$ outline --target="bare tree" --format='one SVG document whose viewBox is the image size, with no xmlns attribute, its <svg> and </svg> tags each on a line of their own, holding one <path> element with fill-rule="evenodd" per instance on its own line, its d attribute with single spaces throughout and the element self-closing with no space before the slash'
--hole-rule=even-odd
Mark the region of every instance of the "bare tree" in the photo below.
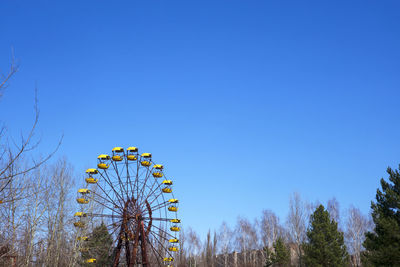
<svg viewBox="0 0 400 267">
<path fill-rule="evenodd" d="M 68 262 L 72 253 L 71 241 L 72 239 L 70 225 L 67 221 L 66 214 L 70 213 L 72 205 L 68 196 L 71 189 L 72 181 L 69 167 L 64 160 L 49 168 L 43 165 L 31 172 L 22 174 L 14 177 L 3 191 L 8 194 L 8 201 L 0 206 L 0 232 L 4 233 L 0 242 L 0 247 L 5 246 L 9 248 L 6 254 L 0 254 L 0 262 L 12 256 L 18 261 L 18 266 L 68 266 Z M 12 167 L 7 171 L 13 171 L 18 172 L 18 166 L 15 161 Z M 18 195 L 22 195 L 25 197 L 16 199 Z"/>
<path fill-rule="evenodd" d="M 70 195 L 73 183 L 72 182 L 72 168 L 65 159 L 64 159 L 57 162 L 51 169 L 50 177 L 52 186 L 50 189 L 52 197 L 47 200 L 52 204 L 52 208 L 48 209 L 47 220 L 47 253 L 45 261 L 47 266 L 53 266 L 66 265 L 66 258 L 61 256 L 64 247 L 63 246 L 67 241 L 68 225 L 66 215 L 72 213 L 72 211 L 67 209 L 72 207 Z"/>
<path fill-rule="evenodd" d="M 197 266 L 197 265 L 199 261 L 199 255 L 201 251 L 201 244 L 200 239 L 196 232 L 190 227 L 189 227 L 185 230 L 186 234 L 185 237 L 187 246 L 186 249 L 187 249 L 187 253 L 189 257 L 188 262 L 188 266 Z"/>
<path fill-rule="evenodd" d="M 185 248 L 186 244 L 186 233 L 185 229 L 182 228 L 181 230 L 179 242 L 179 252 L 177 262 L 177 266 L 182 267 L 183 267 L 187 266 L 186 255 L 187 257 Z"/>
<path fill-rule="evenodd" d="M 242 261 L 243 261 L 241 265 L 246 266 L 253 263 L 248 259 L 248 255 L 250 251 L 257 248 L 258 239 L 257 232 L 257 231 L 254 225 L 246 218 L 240 217 L 240 215 L 237 219 L 237 223 L 235 231 L 236 231 L 236 245 L 238 250 L 242 252 L 243 257 Z"/>
<path fill-rule="evenodd" d="M 289 212 L 287 219 L 287 225 L 291 242 L 293 242 L 296 246 L 296 253 L 298 260 L 298 266 L 303 266 L 302 260 L 303 254 L 302 256 L 302 251 L 301 244 L 305 241 L 306 237 L 307 221 L 308 215 L 307 210 L 307 204 L 300 197 L 299 193 L 296 192 L 290 197 Z"/>
<path fill-rule="evenodd" d="M 37 168 L 31 175 L 35 178 L 30 180 L 30 185 L 28 189 L 29 195 L 26 200 L 26 204 L 28 208 L 25 217 L 24 224 L 25 222 L 25 234 L 23 239 L 25 243 L 25 250 L 24 257 L 25 259 L 22 264 L 25 266 L 30 266 L 32 262 L 36 261 L 38 257 L 34 253 L 36 243 L 38 240 L 38 234 L 40 231 L 43 224 L 45 212 L 51 208 L 48 201 L 50 194 L 50 183 L 46 172 L 43 170 L 41 170 L 45 168 Z"/>
<path fill-rule="evenodd" d="M 218 245 L 217 253 L 219 253 L 223 255 L 223 266 L 229 266 L 228 263 L 228 254 L 231 253 L 233 240 L 232 241 L 233 234 L 232 230 L 229 227 L 225 221 L 224 221 L 220 227 L 219 229 L 218 240 L 219 240 Z"/>
<path fill-rule="evenodd" d="M 349 250 L 350 255 L 352 255 L 352 266 L 361 266 L 361 262 L 360 255 L 363 248 L 362 244 L 363 244 L 365 237 L 365 233 L 373 228 L 372 220 L 367 218 L 367 216 L 363 215 L 359 209 L 351 206 L 348 211 L 348 215 L 346 225 L 345 239 Z"/>
<path fill-rule="evenodd" d="M 336 198 L 334 196 L 332 199 L 328 200 L 327 205 L 327 209 L 330 215 L 331 220 L 333 220 L 338 223 L 339 230 L 340 228 L 340 205 Z"/>
<path fill-rule="evenodd" d="M 207 235 L 204 247 L 203 258 L 203 264 L 204 262 L 206 267 L 207 266 L 213 267 L 214 265 L 214 253 L 213 255 L 214 249 L 212 241 L 210 229 L 207 234 Z"/>
<path fill-rule="evenodd" d="M 29 180 L 26 174 L 20 175 L 17 180 L 11 180 L 0 194 L 1 195 L 3 194 L 7 196 L 7 201 L 0 205 L 0 229 L 1 241 L 0 248 L 6 248 L 7 253 L 1 253 L 0 258 L 0 262 L 10 258 L 11 257 L 16 257 L 20 241 L 20 235 L 23 230 L 25 216 L 27 209 L 26 203 L 22 197 L 26 195 Z M 16 162 L 7 170 L 7 174 L 11 176 L 15 173 L 18 173 L 22 165 Z"/>
<path fill-rule="evenodd" d="M 277 239 L 278 237 L 283 235 L 283 231 L 282 227 L 279 222 L 279 219 L 273 211 L 269 210 L 263 210 L 262 215 L 260 222 L 260 233 L 261 237 L 262 247 L 267 247 L 271 248 L 273 244 Z"/>
<path fill-rule="evenodd" d="M 22 134 L 18 143 L 11 138 L 6 138 L 6 129 L 4 125 L 0 128 L 0 193 L 5 190 L 14 178 L 31 171 L 39 167 L 52 157 L 61 144 L 62 138 L 60 140 L 54 151 L 42 158 L 32 157 L 28 164 L 24 168 L 20 168 L 17 172 L 9 172 L 8 170 L 13 167 L 13 165 L 23 158 L 27 162 L 27 157 L 30 152 L 38 147 L 40 140 L 34 140 L 36 128 L 39 121 L 39 112 L 37 104 L 37 91 L 35 88 L 34 113 L 34 117 L 33 124 L 25 137 Z M 18 66 L 15 61 L 13 56 L 9 71 L 5 74 L 0 74 L 0 99 L 3 94 L 4 90 L 7 86 L 10 79 L 18 70 Z M 0 203 L 8 201 L 6 197 L 5 199 L 0 199 Z"/>
<path fill-rule="evenodd" d="M 18 70 L 18 66 L 12 53 L 12 58 L 10 66 L 8 71 L 4 74 L 0 73 L 0 99 L 3 95 L 3 93 L 8 84 L 8 82 L 11 78 Z"/>
</svg>

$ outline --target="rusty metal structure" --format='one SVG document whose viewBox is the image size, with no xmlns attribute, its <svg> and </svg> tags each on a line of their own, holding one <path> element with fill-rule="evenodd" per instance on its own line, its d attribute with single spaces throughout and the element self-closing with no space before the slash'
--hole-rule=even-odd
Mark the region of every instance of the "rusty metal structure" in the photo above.
<svg viewBox="0 0 400 267">
<path fill-rule="evenodd" d="M 125 150 L 121 147 L 112 148 L 112 155 L 102 154 L 98 156 L 97 169 L 86 169 L 86 188 L 78 189 L 77 201 L 81 206 L 80 211 L 76 212 L 74 224 L 80 234 L 78 238 L 80 251 L 92 256 L 86 259 L 86 263 L 96 263 L 96 249 L 87 245 L 91 237 L 88 230 L 90 222 L 100 221 L 105 224 L 113 240 L 113 244 L 109 251 L 113 258 L 113 266 L 161 266 L 166 265 L 171 266 L 175 258 L 174 253 L 179 251 L 178 242 L 179 244 L 180 220 L 177 216 L 179 200 L 173 197 L 172 180 L 165 178 L 164 166 L 153 162 L 151 153 L 138 154 L 138 148 L 130 147 Z"/>
</svg>

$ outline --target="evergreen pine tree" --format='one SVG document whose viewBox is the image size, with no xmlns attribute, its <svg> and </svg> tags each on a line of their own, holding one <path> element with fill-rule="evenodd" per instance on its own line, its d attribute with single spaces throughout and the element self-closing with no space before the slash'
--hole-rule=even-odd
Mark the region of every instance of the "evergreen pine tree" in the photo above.
<svg viewBox="0 0 400 267">
<path fill-rule="evenodd" d="M 389 182 L 386 182 L 382 177 L 381 182 L 382 191 L 377 188 L 376 203 L 372 202 L 371 204 L 372 212 L 372 217 L 375 224 L 374 232 L 370 232 L 366 233 L 366 239 L 363 244 L 366 249 L 365 253 L 363 255 L 363 262 L 366 263 L 377 266 L 400 266 L 400 175 L 399 170 L 393 170 L 388 167 L 387 172 L 389 175 Z"/>
<path fill-rule="evenodd" d="M 290 266 L 290 251 L 288 247 L 284 242 L 284 241 L 281 237 L 277 237 L 279 238 L 273 243 L 273 250 L 269 248 L 265 248 L 266 256 L 267 254 L 266 261 L 266 267 L 274 265 L 274 266 L 283 267 Z"/>
<path fill-rule="evenodd" d="M 349 261 L 348 256 L 344 242 L 343 233 L 338 230 L 337 223 L 333 220 L 331 220 L 328 211 L 325 210 L 323 205 L 320 205 L 311 216 L 310 221 L 310 226 L 307 232 L 308 243 L 304 244 L 304 259 L 307 267 L 326 267 L 347 266 Z"/>
<path fill-rule="evenodd" d="M 84 262 L 90 258 L 96 258 L 96 266 L 111 266 L 112 262 L 111 247 L 113 242 L 112 238 L 107 229 L 106 225 L 102 222 L 99 226 L 95 227 L 87 242 L 85 246 L 89 248 L 89 251 L 82 253 L 82 257 Z M 94 266 L 89 264 L 85 264 L 85 266 Z"/>
</svg>

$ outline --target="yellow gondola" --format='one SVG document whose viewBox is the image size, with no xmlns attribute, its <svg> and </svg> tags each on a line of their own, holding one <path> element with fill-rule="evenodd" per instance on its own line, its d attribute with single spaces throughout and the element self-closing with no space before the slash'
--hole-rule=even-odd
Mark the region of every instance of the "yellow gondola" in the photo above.
<svg viewBox="0 0 400 267">
<path fill-rule="evenodd" d="M 108 169 L 109 167 L 109 165 L 105 163 L 100 163 L 96 166 L 100 169 Z"/>
<path fill-rule="evenodd" d="M 153 166 L 153 168 L 159 170 L 163 170 L 163 165 L 159 164 L 157 164 Z"/>
<path fill-rule="evenodd" d="M 149 161 L 143 160 L 140 162 L 142 166 L 147 167 L 151 166 L 151 162 Z"/>
<path fill-rule="evenodd" d="M 86 262 L 87 263 L 96 263 L 96 259 L 94 258 L 89 258 L 91 259 L 87 259 Z"/>
<path fill-rule="evenodd" d="M 138 148 L 136 147 L 128 147 L 127 150 L 128 153 L 137 153 L 138 152 Z"/>
<path fill-rule="evenodd" d="M 141 158 L 145 158 L 140 160 L 142 161 L 140 162 L 142 166 L 148 167 L 151 166 L 151 157 L 152 157 L 151 153 L 143 153 L 141 156 Z"/>
<path fill-rule="evenodd" d="M 99 180 L 92 177 L 89 177 L 85 179 L 86 183 L 91 184 L 96 184 L 98 181 Z"/>
<path fill-rule="evenodd" d="M 98 163 L 97 167 L 100 169 L 108 169 L 109 167 L 110 166 L 106 163 L 104 162 L 110 160 L 110 156 L 105 154 L 102 154 L 98 156 L 99 163 Z"/>
<path fill-rule="evenodd" d="M 171 206 L 167 208 L 169 209 L 168 210 L 172 212 L 177 212 L 178 208 L 175 206 Z"/>
<path fill-rule="evenodd" d="M 173 239 L 169 239 L 169 242 L 172 243 L 179 243 L 179 240 L 175 238 Z"/>
<path fill-rule="evenodd" d="M 80 221 L 76 222 L 75 222 L 72 224 L 76 227 L 83 228 L 85 225 L 85 223 Z"/>
<path fill-rule="evenodd" d="M 123 153 L 124 151 L 125 150 L 121 147 L 114 147 L 112 150 L 112 152 L 117 153 Z"/>
<path fill-rule="evenodd" d="M 172 246 L 167 249 L 170 251 L 176 252 L 179 251 L 179 248 L 174 246 Z"/>
<path fill-rule="evenodd" d="M 182 221 L 179 219 L 171 219 L 170 222 L 173 223 L 179 223 Z"/>
<path fill-rule="evenodd" d="M 85 194 L 91 193 L 90 192 L 90 190 L 88 189 L 80 189 L 79 188 L 78 193 Z"/>
<path fill-rule="evenodd" d="M 100 161 L 103 161 L 110 160 L 110 156 L 105 154 L 102 154 L 97 157 Z"/>
<path fill-rule="evenodd" d="M 99 173 L 98 172 L 98 170 L 93 168 L 90 168 L 86 170 L 86 174 L 87 173 L 91 175 Z"/>
<path fill-rule="evenodd" d="M 121 147 L 114 147 L 112 150 L 113 155 L 112 158 L 113 161 L 122 161 L 123 159 L 124 153 L 124 149 Z"/>
<path fill-rule="evenodd" d="M 165 180 L 161 183 L 167 185 L 172 185 L 173 184 L 172 180 Z"/>
<path fill-rule="evenodd" d="M 147 167 L 151 166 L 151 162 L 146 160 L 141 160 L 140 162 L 142 166 Z"/>
<path fill-rule="evenodd" d="M 162 192 L 167 193 L 172 193 L 172 189 L 170 188 L 164 188 L 163 187 Z"/>
<path fill-rule="evenodd" d="M 90 239 L 86 236 L 81 236 L 77 237 L 77 240 L 87 241 Z"/>
<path fill-rule="evenodd" d="M 171 203 L 179 203 L 178 199 L 169 199 L 168 202 Z"/>
<path fill-rule="evenodd" d="M 127 159 L 131 161 L 135 161 L 137 160 L 137 156 L 138 148 L 136 147 L 128 147 L 127 150 L 128 156 L 127 154 Z"/>
<path fill-rule="evenodd" d="M 131 161 L 136 161 L 137 160 L 137 156 L 135 155 L 127 155 L 127 159 Z"/>
<path fill-rule="evenodd" d="M 180 230 L 180 228 L 175 226 L 171 227 L 170 226 L 170 230 L 175 232 L 179 232 Z"/>
<path fill-rule="evenodd" d="M 158 164 L 157 164 L 153 166 L 154 172 L 152 173 L 153 177 L 158 178 L 164 177 L 163 176 L 163 172 L 162 174 L 163 166 L 164 165 Z"/>
<path fill-rule="evenodd" d="M 122 161 L 123 157 L 119 155 L 113 155 L 112 158 L 113 161 Z"/>
<path fill-rule="evenodd" d="M 74 216 L 79 217 L 87 217 L 87 213 L 81 212 L 76 212 L 74 215 Z"/>
<path fill-rule="evenodd" d="M 163 177 L 163 173 L 161 172 L 154 172 L 152 173 L 153 177 L 158 178 L 159 178 Z"/>
<path fill-rule="evenodd" d="M 174 258 L 170 257 L 165 257 L 163 260 L 166 262 L 173 262 L 174 260 Z"/>
<path fill-rule="evenodd" d="M 76 201 L 77 199 L 77 203 L 82 204 L 88 204 L 89 202 L 89 200 L 82 198 L 77 198 Z"/>
</svg>

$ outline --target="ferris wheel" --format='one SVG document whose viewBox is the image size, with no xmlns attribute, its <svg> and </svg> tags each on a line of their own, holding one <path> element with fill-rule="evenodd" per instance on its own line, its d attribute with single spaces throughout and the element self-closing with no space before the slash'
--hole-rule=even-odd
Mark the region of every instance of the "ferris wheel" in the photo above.
<svg viewBox="0 0 400 267">
<path fill-rule="evenodd" d="M 171 266 L 175 258 L 174 253 L 179 252 L 179 244 L 180 220 L 177 215 L 179 201 L 174 197 L 172 185 L 173 181 L 167 178 L 164 172 L 164 166 L 153 162 L 151 153 L 145 153 L 139 154 L 137 147 L 129 147 L 125 150 L 121 147 L 113 147 L 111 155 L 102 154 L 97 157 L 97 168 L 86 169 L 86 187 L 78 190 L 77 201 L 80 205 L 80 210 L 75 215 L 74 225 L 79 231 L 77 239 L 79 250 L 86 255 L 94 254 L 95 248 L 87 245 L 91 238 L 88 229 L 90 223 L 102 221 L 114 241 L 108 253 L 112 256 L 112 265 L 139 266 L 159 266 L 166 265 Z M 97 261 L 96 257 L 86 257 L 85 261 L 88 265 Z"/>
</svg>

